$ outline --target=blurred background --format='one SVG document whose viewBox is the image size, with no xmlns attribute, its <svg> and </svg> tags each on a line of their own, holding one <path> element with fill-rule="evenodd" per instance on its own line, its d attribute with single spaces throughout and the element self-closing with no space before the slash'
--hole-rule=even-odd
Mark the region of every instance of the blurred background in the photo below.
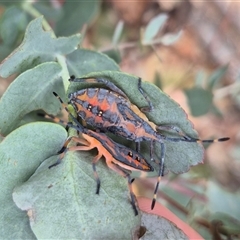
<svg viewBox="0 0 240 240">
<path fill-rule="evenodd" d="M 204 164 L 193 167 L 189 172 L 177 176 L 170 173 L 164 177 L 158 195 L 158 201 L 164 204 L 178 216 L 191 225 L 206 239 L 240 239 L 240 144 L 240 57 L 240 49 L 238 45 L 240 41 L 240 4 L 235 1 L 163 1 L 159 0 L 125 1 L 114 0 L 96 1 L 53 1 L 18 1 L 17 3 L 0 1 L 0 61 L 4 60 L 22 41 L 27 24 L 38 15 L 43 15 L 50 24 L 57 36 L 68 36 L 77 32 L 83 33 L 83 41 L 81 47 L 102 52 L 114 59 L 120 66 L 122 71 L 135 75 L 154 83 L 163 91 L 181 105 L 198 132 L 201 139 L 208 139 L 224 137 L 231 137 L 228 142 L 212 144 L 206 147 Z M 137 195 L 152 198 L 152 193 L 157 179 L 136 179 L 134 188 Z M 0 90 L 0 97 L 11 81 L 1 79 Z"/>
</svg>

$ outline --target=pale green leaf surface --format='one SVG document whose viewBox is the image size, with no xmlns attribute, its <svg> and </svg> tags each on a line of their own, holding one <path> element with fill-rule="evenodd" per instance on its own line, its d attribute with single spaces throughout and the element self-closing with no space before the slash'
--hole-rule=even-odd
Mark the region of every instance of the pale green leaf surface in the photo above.
<svg viewBox="0 0 240 240">
<path fill-rule="evenodd" d="M 60 110 L 60 103 L 56 99 L 52 93 L 54 91 L 58 91 L 59 95 L 63 94 L 63 90 L 62 81 L 60 77 L 61 68 L 59 64 L 51 62 L 53 63 L 44 63 L 19 75 L 10 85 L 0 100 L 0 132 L 4 135 L 8 134 L 12 130 L 18 126 L 20 120 L 28 113 L 35 110 L 42 109 L 48 113 L 55 114 Z"/>
<path fill-rule="evenodd" d="M 66 60 L 68 68 L 70 75 L 80 76 L 94 72 L 106 70 L 112 70 L 117 71 L 119 70 L 119 66 L 110 58 L 106 55 L 101 53 L 85 49 L 79 49 L 66 56 Z"/>
<path fill-rule="evenodd" d="M 188 135 L 192 137 L 197 137 L 197 134 L 193 127 L 186 114 L 180 106 L 168 96 L 151 83 L 144 82 L 141 84 L 152 102 L 154 109 L 152 112 L 146 114 L 149 119 L 158 125 L 174 125 L 179 127 Z M 171 142 L 165 141 L 166 149 L 165 165 L 167 169 L 175 173 L 179 173 L 186 172 L 192 166 L 202 163 L 204 151 L 202 145 L 197 143 L 177 142 Z M 143 107 L 147 105 L 146 101 L 138 90 L 138 78 L 127 74 L 115 71 L 105 71 L 103 72 L 96 72 L 82 77 L 104 77 L 109 79 L 125 92 L 125 93 L 129 98 L 131 102 L 139 107 Z M 68 93 L 78 91 L 76 90 L 95 86 L 99 87 L 103 85 L 98 84 L 72 83 L 69 88 Z M 143 153 L 147 159 L 150 159 L 149 154 L 149 143 L 144 142 L 141 146 L 141 153 Z M 160 157 L 160 144 L 156 143 L 155 148 L 158 158 Z"/>
<path fill-rule="evenodd" d="M 118 43 L 122 34 L 124 26 L 124 21 L 122 20 L 120 20 L 117 25 L 114 32 L 112 40 L 112 44 L 115 46 L 117 46 Z"/>
<path fill-rule="evenodd" d="M 54 7 L 53 6 L 51 1 L 35 1 L 33 2 L 25 2 L 25 4 L 29 4 L 34 7 L 37 11 L 41 13 L 48 22 L 52 24 L 56 22 L 61 18 L 62 14 L 62 8 L 58 8 Z M 54 31 L 54 28 L 53 29 Z"/>
<path fill-rule="evenodd" d="M 183 32 L 181 29 L 179 32 L 175 33 L 169 33 L 164 35 L 160 38 L 160 42 L 164 45 L 167 46 L 171 45 L 175 43 L 180 39 L 183 34 Z"/>
<path fill-rule="evenodd" d="M 30 179 L 21 186 L 14 189 L 13 198 L 18 207 L 31 213 L 30 222 L 31 228 L 38 239 L 131 239 L 131 231 L 137 227 L 140 223 L 140 216 L 135 216 L 131 205 L 129 201 L 128 194 L 127 180 L 106 167 L 102 160 L 98 162 L 96 168 L 101 181 L 100 195 L 96 195 L 96 183 L 91 163 L 95 154 L 88 152 L 80 151 L 82 152 L 68 152 L 62 162 L 57 166 L 50 169 L 47 167 L 53 163 L 58 159 L 55 157 L 50 158 L 41 165 Z"/>
<path fill-rule="evenodd" d="M 232 192 L 230 192 L 220 186 L 214 182 L 209 181 L 206 192 L 206 194 L 208 197 L 208 207 L 210 211 L 214 213 L 219 212 L 227 214 L 235 218 L 239 221 L 240 221 L 240 210 L 239 206 L 240 196 L 240 191 Z"/>
<path fill-rule="evenodd" d="M 224 65 L 226 66 L 223 66 L 219 68 L 211 74 L 208 80 L 208 87 L 210 90 L 214 89 L 214 88 L 222 79 L 226 73 L 228 69 L 228 65 Z"/>
<path fill-rule="evenodd" d="M 54 26 L 55 30 L 57 36 L 64 36 L 68 35 L 73 34 L 80 31 L 84 24 L 86 24 L 92 21 L 94 17 L 98 14 L 100 7 L 100 1 L 98 0 L 94 0 L 96 1 L 65 1 L 62 6 L 61 9 L 62 12 L 61 17 L 56 23 L 55 28 Z"/>
<path fill-rule="evenodd" d="M 184 234 L 182 230 L 175 226 L 175 224 L 170 221 L 166 219 L 153 214 L 143 213 L 141 221 L 141 226 L 144 226 L 147 230 L 145 234 L 139 239 L 142 240 L 162 239 L 168 240 L 166 239 L 176 239 L 180 240 L 187 239 L 189 238 Z"/>
<path fill-rule="evenodd" d="M 29 226 L 28 219 L 25 213 L 22 212 L 17 208 L 12 199 L 12 192 L 14 187 L 20 185 L 24 182 L 31 176 L 42 161 L 51 156 L 56 154 L 61 148 L 67 136 L 65 129 L 59 125 L 48 123 L 39 122 L 25 125 L 17 129 L 7 136 L 0 144 L 0 166 L 1 185 L 0 204 L 1 208 L 0 221 L 1 228 L 0 229 L 0 239 L 34 239 L 34 236 Z"/>
<path fill-rule="evenodd" d="M 16 41 L 19 36 L 25 29 L 27 25 L 27 15 L 19 8 L 15 6 L 11 6 L 13 7 L 8 8 L 3 14 L 0 24 L 0 33 L 3 41 L 5 45 L 12 46 Z"/>
<path fill-rule="evenodd" d="M 77 47 L 79 43 L 81 38 L 79 34 L 68 37 L 53 38 L 51 35 L 51 32 L 47 32 L 43 30 L 42 25 L 42 17 L 39 17 L 29 23 L 25 33 L 25 36 L 21 45 L 9 56 L 0 64 L 0 73 L 1 77 L 5 78 L 15 73 L 20 73 L 41 63 L 49 61 L 54 61 L 57 55 L 63 55 L 68 54 L 74 51 Z"/>
<path fill-rule="evenodd" d="M 187 89 L 184 91 L 188 99 L 188 104 L 190 108 L 192 115 L 197 117 L 208 113 L 208 112 L 213 105 L 213 95 L 211 91 L 203 89 L 204 88 L 198 87 L 194 87 L 190 89 Z"/>
<path fill-rule="evenodd" d="M 168 18 L 168 15 L 166 14 L 162 14 L 162 13 L 152 19 L 148 24 L 145 30 L 143 38 L 143 44 L 150 44 L 156 36 L 160 30 L 164 25 L 166 22 Z"/>
</svg>

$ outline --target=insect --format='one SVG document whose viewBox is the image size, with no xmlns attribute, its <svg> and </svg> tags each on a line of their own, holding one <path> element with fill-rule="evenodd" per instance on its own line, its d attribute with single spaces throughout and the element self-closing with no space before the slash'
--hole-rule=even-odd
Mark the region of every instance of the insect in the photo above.
<svg viewBox="0 0 240 240">
<path fill-rule="evenodd" d="M 128 185 L 131 198 L 131 202 L 136 216 L 138 213 L 135 203 L 135 197 L 131 187 L 132 180 L 130 174 L 127 170 L 133 171 L 137 171 L 150 172 L 155 170 L 153 168 L 141 154 L 116 142 L 109 138 L 103 133 L 95 132 L 82 126 L 65 107 L 68 112 L 72 118 L 76 125 L 74 125 L 71 123 L 66 123 L 59 119 L 51 115 L 45 114 L 45 117 L 53 119 L 54 121 L 62 123 L 77 130 L 82 133 L 83 139 L 73 136 L 68 138 L 65 143 L 63 147 L 60 151 L 61 154 L 57 162 L 48 167 L 51 168 L 59 164 L 63 158 L 67 151 L 75 151 L 80 150 L 85 151 L 90 150 L 94 148 L 98 148 L 98 155 L 93 159 L 92 164 L 94 174 L 97 184 L 96 194 L 99 194 L 100 186 L 100 179 L 96 170 L 96 164 L 101 157 L 104 156 L 106 161 L 107 166 L 122 176 L 128 178 Z M 80 146 L 67 147 L 68 143 L 72 140 L 83 145 Z M 62 102 L 59 96 L 60 101 Z"/>
<path fill-rule="evenodd" d="M 138 81 L 138 89 L 148 103 L 148 106 L 140 109 L 135 105 L 133 105 L 123 91 L 107 79 L 103 78 L 75 78 L 73 75 L 68 81 L 77 82 L 102 83 L 111 90 L 103 88 L 88 88 L 79 90 L 69 94 L 69 103 L 73 106 L 79 117 L 80 117 L 88 124 L 102 131 L 107 131 L 136 142 L 136 148 L 139 153 L 140 149 L 140 141 L 150 141 L 150 156 L 153 161 L 153 145 L 155 142 L 159 142 L 161 148 L 160 165 L 157 182 L 155 187 L 153 200 L 151 207 L 153 210 L 156 200 L 158 187 L 164 172 L 164 162 L 166 149 L 165 148 L 165 141 L 178 142 L 182 141 L 189 142 L 209 142 L 207 143 L 227 141 L 230 138 L 224 138 L 209 140 L 201 140 L 187 136 L 179 127 L 170 125 L 163 125 L 159 126 L 149 120 L 144 112 L 152 111 L 153 105 L 141 86 L 141 77 Z M 169 137 L 160 133 L 161 130 L 175 131 L 179 137 Z"/>
</svg>

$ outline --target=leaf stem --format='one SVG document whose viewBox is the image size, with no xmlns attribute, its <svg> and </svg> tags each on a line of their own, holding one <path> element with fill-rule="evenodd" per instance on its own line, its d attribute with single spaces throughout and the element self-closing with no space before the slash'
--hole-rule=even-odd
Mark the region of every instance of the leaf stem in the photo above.
<svg viewBox="0 0 240 240">
<path fill-rule="evenodd" d="M 35 18 L 40 17 L 42 17 L 42 23 L 44 30 L 50 32 L 52 38 L 56 38 L 56 36 L 52 28 L 47 21 L 43 15 L 36 9 L 32 6 L 32 2 L 30 1 L 24 1 L 21 6 L 22 6 L 22 9 Z M 69 76 L 69 72 L 66 64 L 65 57 L 61 55 L 57 54 L 56 57 L 58 62 L 61 66 L 62 67 L 61 76 L 63 80 L 64 88 L 64 89 L 66 93 L 69 85 L 69 80 L 68 82 Z"/>
</svg>

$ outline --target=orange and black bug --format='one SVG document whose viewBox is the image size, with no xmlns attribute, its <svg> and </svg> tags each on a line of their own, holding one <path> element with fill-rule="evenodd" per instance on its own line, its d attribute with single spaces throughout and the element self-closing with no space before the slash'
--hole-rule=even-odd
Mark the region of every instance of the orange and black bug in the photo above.
<svg viewBox="0 0 240 240">
<path fill-rule="evenodd" d="M 47 117 L 51 118 L 56 121 L 65 124 L 70 127 L 74 128 L 80 132 L 83 139 L 74 136 L 67 139 L 63 147 L 60 151 L 61 154 L 57 162 L 49 167 L 50 168 L 59 164 L 62 159 L 67 151 L 75 151 L 80 150 L 85 151 L 90 150 L 94 148 L 98 148 L 98 155 L 93 159 L 92 164 L 93 169 L 95 178 L 97 182 L 97 187 L 96 194 L 99 194 L 100 186 L 100 180 L 96 170 L 96 164 L 99 159 L 104 156 L 108 167 L 110 168 L 122 176 L 128 178 L 128 183 L 131 199 L 131 203 L 133 207 L 135 213 L 137 216 L 138 212 L 135 203 L 135 197 L 131 187 L 132 180 L 128 171 L 135 171 L 150 172 L 155 170 L 153 168 L 141 154 L 133 150 L 115 142 L 102 133 L 95 132 L 89 129 L 85 128 L 74 118 L 70 112 L 69 113 L 73 120 L 77 125 L 73 125 L 72 123 L 65 123 L 61 120 L 51 115 L 44 115 Z M 67 147 L 68 143 L 72 140 L 77 143 L 82 144 L 81 146 Z M 65 108 L 67 111 L 69 109 Z"/>
<path fill-rule="evenodd" d="M 155 188 L 153 201 L 152 204 L 152 209 L 154 208 L 158 186 L 164 171 L 165 147 L 165 141 L 178 142 L 182 141 L 187 142 L 219 142 L 228 140 L 230 138 L 223 138 L 211 140 L 201 140 L 187 136 L 181 129 L 176 126 L 167 125 L 159 126 L 149 120 L 143 111 L 151 111 L 153 107 L 151 102 L 141 86 L 141 80 L 139 77 L 138 86 L 138 90 L 144 97 L 148 103 L 148 107 L 140 109 L 135 105 L 131 103 L 123 91 L 107 79 L 101 78 L 76 78 L 72 76 L 69 81 L 76 82 L 80 82 L 101 83 L 106 85 L 110 90 L 102 88 L 86 88 L 69 94 L 69 101 L 72 105 L 79 116 L 88 124 L 102 131 L 107 131 L 123 137 L 127 139 L 132 140 L 137 143 L 137 150 L 139 151 L 141 141 L 150 141 L 150 155 L 152 161 L 153 151 L 153 143 L 157 141 L 160 143 L 161 150 L 160 165 L 158 176 L 158 180 Z M 160 133 L 161 130 L 168 130 L 176 132 L 179 135 L 176 137 L 169 137 Z"/>
</svg>

